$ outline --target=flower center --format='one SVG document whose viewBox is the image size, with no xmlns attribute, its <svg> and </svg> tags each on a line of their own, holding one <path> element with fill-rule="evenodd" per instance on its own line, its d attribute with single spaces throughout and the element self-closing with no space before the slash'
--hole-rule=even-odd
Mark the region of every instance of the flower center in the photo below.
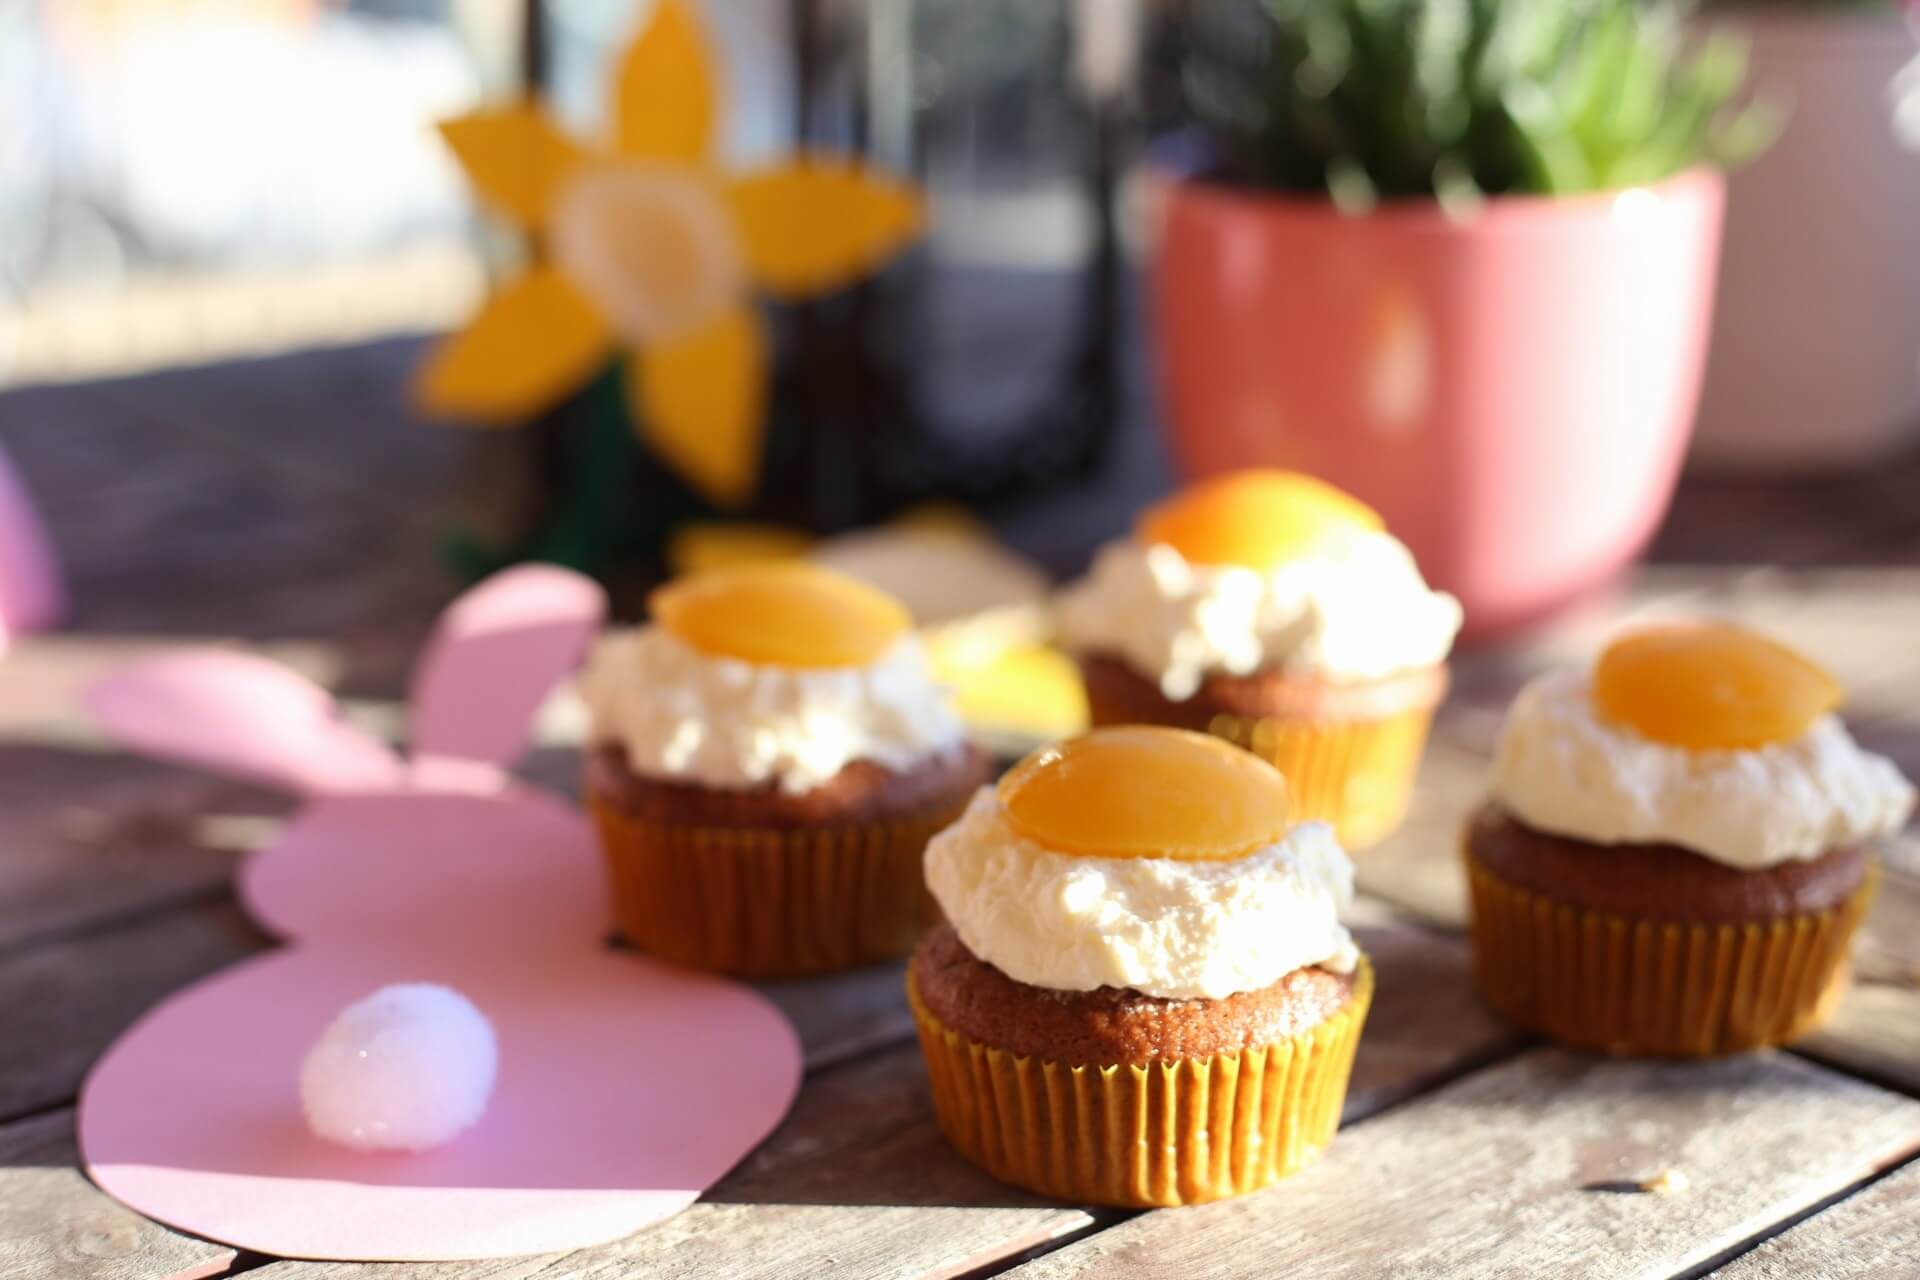
<svg viewBox="0 0 1920 1280">
<path fill-rule="evenodd" d="M 664 167 L 626 164 L 583 173 L 559 194 L 550 225 L 553 260 L 596 305 L 618 333 L 634 345 L 669 340 L 697 329 L 745 291 L 744 265 L 731 215 L 714 190 L 691 172 Z"/>
</svg>

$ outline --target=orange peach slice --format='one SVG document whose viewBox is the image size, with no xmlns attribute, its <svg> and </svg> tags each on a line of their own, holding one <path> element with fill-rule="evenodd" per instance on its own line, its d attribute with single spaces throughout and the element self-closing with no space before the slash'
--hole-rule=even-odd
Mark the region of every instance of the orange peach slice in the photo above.
<svg viewBox="0 0 1920 1280">
<path fill-rule="evenodd" d="M 1843 689 L 1830 674 L 1795 651 L 1762 636 L 1730 624 L 1709 622 L 1664 625 L 1635 630 L 1613 641 L 1600 656 L 1593 676 L 1592 697 L 1599 716 L 1654 741 L 1691 750 L 1748 749 L 1795 740 L 1819 717 L 1841 706 Z"/>
<path fill-rule="evenodd" d="M 1230 474 L 1192 486 L 1145 510 L 1136 522 L 1136 539 L 1145 544 L 1169 544 L 1191 563 L 1266 569 L 1303 554 L 1329 532 L 1337 528 L 1382 529 L 1383 521 L 1371 508 L 1325 482 L 1303 474 L 1279 470 L 1250 470 Z"/>
<path fill-rule="evenodd" d="M 1221 739 L 1188 731 L 1139 725 L 1100 730 L 1032 753 L 1003 777 L 996 790 L 1009 822 L 1019 833 L 1056 852 L 1102 858 L 1154 857 L 1187 860 L 1232 859 L 1276 841 L 1289 827 L 1289 800 L 1283 776 L 1267 762 Z"/>
<path fill-rule="evenodd" d="M 653 618 L 671 634 L 703 653 L 754 663 L 795 668 L 826 668 L 865 665 L 877 659 L 907 632 L 911 624 L 906 610 L 888 595 L 847 576 L 805 562 L 776 562 L 715 571 L 676 581 L 651 593 L 648 604 Z"/>
</svg>

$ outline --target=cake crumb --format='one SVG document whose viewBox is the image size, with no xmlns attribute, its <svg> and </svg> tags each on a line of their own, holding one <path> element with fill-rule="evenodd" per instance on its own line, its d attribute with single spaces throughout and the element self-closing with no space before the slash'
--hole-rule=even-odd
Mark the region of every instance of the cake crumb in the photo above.
<svg viewBox="0 0 1920 1280">
<path fill-rule="evenodd" d="M 1683 1193 L 1689 1189 L 1690 1181 L 1681 1170 L 1669 1168 L 1650 1179 L 1640 1182 L 1640 1190 L 1647 1193 L 1664 1196 Z"/>
</svg>

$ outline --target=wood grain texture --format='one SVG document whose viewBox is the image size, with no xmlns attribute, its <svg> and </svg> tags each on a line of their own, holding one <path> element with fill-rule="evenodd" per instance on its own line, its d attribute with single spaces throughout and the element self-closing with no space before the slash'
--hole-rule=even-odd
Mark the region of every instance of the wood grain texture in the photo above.
<svg viewBox="0 0 1920 1280">
<path fill-rule="evenodd" d="M 221 901 L 167 912 L 97 934 L 78 934 L 43 946 L 23 948 L 0 960 L 0 1118 L 70 1103 L 86 1070 L 118 1033 L 156 1002 L 180 987 L 262 948 L 269 942 L 230 902 Z"/>
<path fill-rule="evenodd" d="M 934 1129 L 918 1047 L 904 1046 L 810 1078 L 793 1112 L 774 1136 L 698 1203 L 675 1218 L 610 1246 L 554 1257 L 482 1263 L 370 1266 L 353 1264 L 277 1263 L 256 1273 L 263 1280 L 493 1280 L 538 1274 L 597 1280 L 643 1275 L 781 1280 L 800 1276 L 873 1277 L 953 1275 L 1016 1253 L 1094 1221 L 1085 1210 L 1047 1202 L 1003 1187 L 961 1160 Z"/>
<path fill-rule="evenodd" d="M 228 452 L 262 469 L 328 482 L 340 487 L 346 500 L 375 504 L 412 504 L 436 491 L 455 470 L 467 445 L 513 433 L 463 431 L 424 421 L 411 411 L 408 387 L 426 344 L 404 339 L 340 349 L 310 351 L 91 383 L 68 394 L 83 393 L 109 414 L 151 431 L 174 432 Z M 372 456 L 381 459 L 378 468 L 363 465 Z"/>
<path fill-rule="evenodd" d="M 120 1031 L 153 1004 L 184 985 L 272 944 L 227 900 L 169 910 L 98 934 L 86 933 L 0 956 L 0 1017 L 7 1033 L 0 1037 L 0 1118 L 70 1102 L 85 1071 Z M 764 989 L 796 1025 L 810 1067 L 825 1066 L 911 1037 L 898 966 L 883 966 L 840 978 L 767 985 Z"/>
<path fill-rule="evenodd" d="M 1891 562 L 1913 563 L 1920 542 L 1914 537 L 1919 519 L 1910 497 L 1920 479 L 1920 451 L 1911 451 L 1870 468 L 1827 474 L 1798 472 L 1777 476 L 1684 474 L 1672 506 L 1650 552 L 1655 559 L 1700 564 L 1726 565 Z"/>
<path fill-rule="evenodd" d="M 220 891 L 232 874 L 234 853 L 209 841 L 209 819 L 230 815 L 260 816 L 284 811 L 287 802 L 264 792 L 121 755 L 0 741 L 0 956 L 40 940 Z"/>
<path fill-rule="evenodd" d="M 326 1264 L 277 1264 L 261 1273 L 273 1280 L 463 1280 L 548 1273 L 595 1277 L 633 1274 L 720 1277 L 951 1275 L 1011 1257 L 1096 1221 L 1087 1210 L 1045 1202 L 1001 1186 L 960 1160 L 935 1129 L 918 1047 L 904 1044 L 810 1076 L 794 1112 L 774 1137 L 694 1208 L 667 1223 L 605 1248 L 548 1259 L 380 1268 Z M 1378 1023 L 1363 1038 L 1348 1115 L 1367 1115 L 1446 1075 L 1515 1045 L 1514 1038 L 1475 1006 L 1463 982 L 1464 950 L 1457 939 L 1399 925 L 1373 924 L 1358 931 L 1379 972 Z M 897 1005 L 899 976 L 892 966 L 851 977 L 791 985 L 777 994 L 860 1010 L 884 1003 L 873 988 L 884 978 Z M 859 1022 L 819 1013 L 821 1029 Z M 822 1053 L 834 1052 L 832 1035 L 815 1032 Z"/>
<path fill-rule="evenodd" d="M 1355 855 L 1356 881 L 1360 889 L 1386 901 L 1416 919 L 1444 930 L 1464 930 L 1467 918 L 1466 884 L 1459 858 L 1461 829 L 1485 784 L 1487 756 L 1453 741 L 1443 726 L 1436 731 L 1423 758 L 1409 815 L 1400 830 L 1380 845 Z"/>
<path fill-rule="evenodd" d="M 1920 1095 L 1920 985 L 1905 983 L 1856 983 L 1825 1027 L 1793 1047 L 1830 1064 Z"/>
<path fill-rule="evenodd" d="M 1891 845 L 1881 859 L 1883 872 L 1879 894 L 1862 926 L 1856 942 L 1854 959 L 1856 975 L 1868 980 L 1920 986 L 1920 876 L 1894 866 L 1895 858 L 1910 858 L 1911 854 Z"/>
<path fill-rule="evenodd" d="M 1470 979 L 1468 951 L 1463 940 L 1413 925 L 1355 925 L 1354 938 L 1374 963 L 1377 982 L 1375 998 L 1360 1043 L 1343 1117 L 1349 1122 L 1369 1116 L 1474 1065 L 1518 1051 L 1528 1040 L 1488 1012 L 1476 997 Z"/>
<path fill-rule="evenodd" d="M 1255 1277 L 1578 1275 L 1595 1280 L 1670 1276 L 1727 1249 L 1920 1148 L 1920 1104 L 1788 1056 L 1767 1054 L 1706 1064 L 1611 1061 L 1543 1049 L 1481 1072 L 1341 1134 L 1321 1165 L 1263 1195 L 1186 1210 L 1149 1214 L 1083 1240 L 1011 1273 L 1026 1280 L 1087 1276 L 1113 1280 L 1165 1275 L 1201 1280 Z M 1619 1189 L 1672 1168 L 1684 1173 L 1691 1187 L 1678 1195 L 1658 1196 Z"/>
<path fill-rule="evenodd" d="M 0 962 L 0 1006 L 7 1034 L 0 1038 L 0 1115 L 70 1101 L 82 1075 L 115 1034 L 154 1002 L 188 981 L 269 944 L 227 902 L 174 911 L 106 934 L 25 950 Z M 9 1259 L 72 1259 L 50 1270 L 27 1269 L 22 1275 L 169 1275 L 170 1270 L 139 1271 L 134 1260 L 144 1248 L 170 1267 L 174 1258 L 202 1261 L 230 1259 L 231 1251 L 192 1241 L 121 1210 L 69 1167 L 77 1158 L 71 1142 L 71 1111 L 63 1109 L 50 1116 L 37 1116 L 0 1128 L 0 1152 L 17 1156 L 0 1162 L 36 1168 L 0 1169 L 0 1278 Z M 768 994 L 796 1024 L 810 1069 L 841 1062 L 912 1036 L 897 966 L 883 966 L 839 978 L 767 985 Z M 108 1260 L 95 1272 L 81 1265 L 96 1254 Z M 137 1237 L 125 1226 L 128 1218 L 142 1225 Z"/>
<path fill-rule="evenodd" d="M 914 1029 L 904 996 L 904 962 L 874 966 L 843 975 L 800 980 L 754 984 L 785 1012 L 800 1033 L 808 1070 L 820 1070 L 914 1038 Z"/>
<path fill-rule="evenodd" d="M 225 1269 L 235 1256 L 235 1250 L 164 1229 L 100 1193 L 78 1173 L 72 1110 L 64 1109 L 0 1128 L 0 1280 L 149 1280 L 214 1274 Z"/>
<path fill-rule="evenodd" d="M 229 637 L 259 642 L 323 638 L 338 655 L 347 693 L 397 691 L 419 639 L 456 586 L 437 562 L 432 520 L 407 506 L 373 501 L 342 479 L 266 462 L 288 452 L 287 437 L 307 430 L 297 415 L 267 412 L 254 419 L 255 441 L 244 451 L 220 435 L 177 426 L 85 389 L 0 395 L 0 439 L 38 501 L 67 578 L 71 600 L 67 629 L 81 635 L 182 639 Z M 364 473 L 370 449 L 342 454 L 342 464 Z"/>
<path fill-rule="evenodd" d="M 1856 1277 L 1912 1276 L 1920 1248 L 1920 1162 L 1906 1166 L 1760 1245 L 1711 1273 L 1717 1280 L 1851 1280 Z"/>
</svg>

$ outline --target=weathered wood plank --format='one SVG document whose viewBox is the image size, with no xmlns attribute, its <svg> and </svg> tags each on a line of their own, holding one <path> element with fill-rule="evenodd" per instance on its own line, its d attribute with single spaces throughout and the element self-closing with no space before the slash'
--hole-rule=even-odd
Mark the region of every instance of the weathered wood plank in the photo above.
<svg viewBox="0 0 1920 1280">
<path fill-rule="evenodd" d="M 1443 929 L 1464 929 L 1467 915 L 1465 880 L 1459 859 L 1460 834 L 1468 812 L 1481 796 L 1487 769 L 1485 754 L 1460 745 L 1445 731 L 1434 734 L 1423 761 L 1409 814 L 1401 829 L 1381 845 L 1355 855 L 1357 885 L 1364 891 L 1385 900 L 1415 918 Z"/>
<path fill-rule="evenodd" d="M 809 1070 L 819 1070 L 911 1039 L 915 1032 L 904 998 L 904 962 L 872 966 L 854 973 L 820 978 L 755 984 L 784 1012 L 798 1030 Z"/>
<path fill-rule="evenodd" d="M 538 1262 L 394 1268 L 282 1263 L 263 1270 L 263 1280 L 472 1280 L 555 1272 L 583 1278 L 662 1273 L 687 1277 L 892 1276 L 954 1275 L 1015 1255 L 1097 1221 L 1089 1211 L 1039 1200 L 995 1183 L 960 1160 L 936 1131 L 917 1047 L 905 1046 L 811 1077 L 792 1116 L 776 1135 L 692 1210 L 615 1245 Z M 1474 1006 L 1461 979 L 1464 963 L 1458 941 L 1406 926 L 1368 925 L 1358 931 L 1379 972 L 1379 1000 L 1357 1062 L 1348 1114 L 1370 1114 L 1436 1078 L 1515 1044 L 1513 1038 Z"/>
<path fill-rule="evenodd" d="M 1527 1039 L 1489 1013 L 1480 1003 L 1470 982 L 1468 949 L 1461 940 L 1414 926 L 1356 925 L 1355 937 L 1376 968 L 1377 988 L 1354 1067 L 1344 1114 L 1348 1122 L 1367 1117 L 1470 1067 L 1518 1051 Z"/>
<path fill-rule="evenodd" d="M 1785 1055 L 1762 1055 L 1705 1064 L 1613 1061 L 1542 1049 L 1464 1079 L 1341 1135 L 1322 1164 L 1284 1186 L 1253 1198 L 1133 1219 L 1009 1273 L 1028 1280 L 1098 1275 L 1107 1280 L 1163 1275 L 1212 1280 L 1234 1277 L 1580 1275 L 1596 1280 L 1668 1276 L 1705 1261 L 1920 1148 L 1920 1104 Z M 1671 1168 L 1684 1173 L 1689 1188 L 1667 1196 L 1623 1190 Z"/>
<path fill-rule="evenodd" d="M 199 369 L 153 373 L 78 389 L 106 413 L 130 420 L 151 434 L 172 434 L 228 456 L 244 467 L 333 491 L 342 503 L 379 509 L 412 527 L 421 545 L 428 545 L 445 527 L 467 528 L 490 538 L 521 528 L 539 502 L 537 452 L 525 433 L 461 430 L 417 417 L 406 389 L 424 345 L 416 340 L 399 340 L 346 349 L 312 351 Z"/>
<path fill-rule="evenodd" d="M 425 344 L 419 340 L 403 339 L 346 348 L 316 350 L 96 382 L 69 391 L 100 404 L 104 411 L 148 429 L 169 430 L 223 448 L 268 470 L 279 469 L 333 481 L 355 500 L 417 502 L 453 473 L 465 444 L 501 434 L 455 430 L 423 421 L 411 412 L 407 387 Z M 364 466 L 367 458 L 380 458 L 379 467 Z"/>
<path fill-rule="evenodd" d="M 219 892 L 231 875 L 235 853 L 214 838 L 208 823 L 226 815 L 258 817 L 284 810 L 284 800 L 250 788 L 123 756 L 0 741 L 0 955 L 50 937 L 165 904 Z"/>
<path fill-rule="evenodd" d="M 0 1118 L 69 1102 L 87 1068 L 115 1035 L 147 1008 L 183 985 L 272 944 L 228 901 L 218 901 L 142 917 L 124 927 L 60 938 L 44 945 L 24 947 L 0 959 L 0 1021 L 8 1033 L 0 1039 Z M 912 1031 L 902 992 L 901 966 L 880 966 L 838 978 L 768 984 L 763 988 L 796 1025 L 810 1066 L 822 1066 L 910 1038 Z"/>
<path fill-rule="evenodd" d="M 1843 1280 L 1847 1278 L 1911 1274 L 1920 1248 L 1920 1164 L 1911 1164 L 1811 1217 L 1711 1273 L 1717 1280 Z"/>
<path fill-rule="evenodd" d="M 230 903 L 225 901 L 168 912 L 96 934 L 73 935 L 45 945 L 22 948 L 0 960 L 0 1062 L 0 1118 L 67 1104 L 74 1098 L 84 1073 L 113 1038 L 151 1005 L 183 985 L 260 949 L 268 940 Z"/>
<path fill-rule="evenodd" d="M 1902 983 L 1857 983 L 1842 1002 L 1827 1026 L 1796 1044 L 1793 1048 L 1840 1067 L 1920 1095 L 1920 987 L 1918 979 Z"/>
<path fill-rule="evenodd" d="M 1920 453 L 1910 453 L 1873 468 L 1825 475 L 1796 474 L 1772 477 L 1686 474 L 1651 552 L 1656 560 L 1730 565 L 1888 562 L 1896 560 L 1913 561 L 1916 521 L 1911 495 L 1920 471 Z"/>
<path fill-rule="evenodd" d="M 665 1274 L 688 1277 L 913 1276 L 961 1272 L 1090 1224 L 1088 1212 L 1011 1191 L 973 1169 L 946 1147 L 934 1127 L 917 1046 L 904 1046 L 809 1078 L 795 1109 L 777 1133 L 696 1205 L 668 1222 L 609 1246 L 558 1256 L 479 1263 L 379 1266 L 321 1263 L 278 1263 L 257 1273 L 265 1280 L 496 1280 L 542 1273 L 588 1278 Z"/>
<path fill-rule="evenodd" d="M 1713 613 L 1738 620 L 1814 656 L 1840 679 L 1849 692 L 1848 718 L 1864 725 L 1891 711 L 1911 710 L 1914 693 L 1920 689 L 1920 647 L 1909 640 L 1920 632 L 1920 570 L 1899 567 L 1792 569 L 1760 568 L 1726 576 L 1704 602 Z"/>
<path fill-rule="evenodd" d="M 1890 851 L 1884 860 L 1881 889 L 1861 929 L 1855 949 L 1855 973 L 1863 979 L 1900 983 L 1912 986 L 1920 983 L 1920 876 L 1891 865 L 1896 858 L 1911 856 Z"/>
<path fill-rule="evenodd" d="M 165 914 L 126 928 L 29 949 L 0 961 L 0 1018 L 8 1033 L 0 1039 L 0 1115 L 17 1114 L 70 1101 L 84 1072 L 115 1034 L 153 1003 L 185 983 L 269 944 L 229 903 L 219 903 Z M 766 990 L 796 1024 L 811 1069 L 838 1063 L 912 1036 L 901 990 L 901 969 L 895 964 L 837 978 L 767 985 Z M 81 1244 L 109 1201 L 76 1174 L 54 1179 L 51 1167 L 22 1196 L 21 1214 L 0 1213 L 0 1264 L 12 1256 L 39 1258 L 34 1237 L 48 1229 L 42 1215 L 51 1213 L 75 1224 Z M 18 1137 L 18 1144 L 46 1153 L 48 1165 L 75 1161 L 69 1135 L 66 1147 L 47 1147 L 42 1130 L 52 1121 L 38 1116 L 18 1123 L 38 1127 Z M 149 1240 L 178 1241 L 184 1239 L 148 1224 Z M 0 1127 L 0 1154 L 11 1149 L 13 1127 Z M 191 1253 L 181 1245 L 155 1246 L 163 1257 Z M 0 1206 L 12 1190 L 0 1169 Z M 70 1128 L 71 1112 L 61 1110 L 59 1123 Z M 27 1274 L 83 1274 L 60 1270 Z"/>
<path fill-rule="evenodd" d="M 149 1221 L 97 1191 L 77 1170 L 73 1111 L 64 1109 L 0 1128 L 0 1280 L 157 1280 L 218 1274 L 234 1260 L 234 1249 L 174 1232 Z"/>
<path fill-rule="evenodd" d="M 398 690 L 414 646 L 454 585 L 435 558 L 434 523 L 402 504 L 366 502 L 342 481 L 262 462 L 276 452 L 274 414 L 262 415 L 260 447 L 250 455 L 205 435 L 157 424 L 84 389 L 10 394 L 0 398 L 0 437 L 41 507 L 67 576 L 71 599 L 69 629 L 87 635 L 178 637 L 228 636 L 263 641 L 324 637 L 342 656 L 348 692 Z M 343 455 L 344 464 L 364 472 L 365 450 Z"/>
</svg>

